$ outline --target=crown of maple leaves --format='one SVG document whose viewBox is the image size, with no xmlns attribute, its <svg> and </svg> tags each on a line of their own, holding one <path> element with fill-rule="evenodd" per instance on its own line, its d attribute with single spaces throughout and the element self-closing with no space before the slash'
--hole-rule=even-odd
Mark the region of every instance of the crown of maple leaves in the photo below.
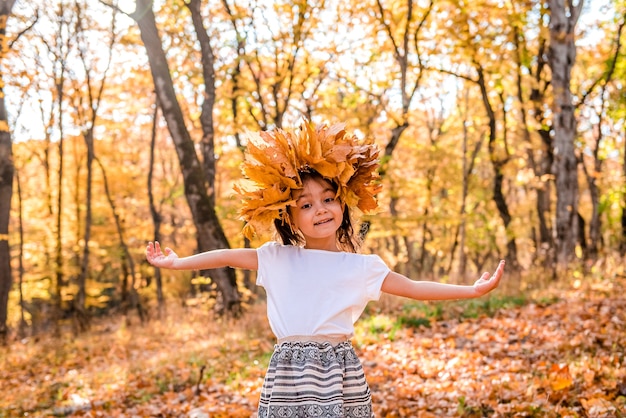
<svg viewBox="0 0 626 418">
<path fill-rule="evenodd" d="M 287 212 L 287 207 L 295 204 L 292 194 L 293 190 L 303 189 L 301 173 L 314 171 L 337 186 L 337 197 L 350 208 L 357 208 L 365 214 L 374 211 L 378 206 L 375 196 L 382 187 L 378 182 L 378 148 L 370 139 L 360 140 L 355 136 L 345 132 L 345 124 L 323 125 L 314 126 L 311 122 L 304 122 L 298 128 L 285 130 L 279 129 L 248 134 L 248 142 L 242 169 L 244 179 L 237 184 L 234 189 L 242 198 L 241 218 L 247 222 L 242 233 L 249 238 L 253 237 L 256 231 L 270 229 L 277 218 L 291 225 L 291 220 Z"/>
</svg>

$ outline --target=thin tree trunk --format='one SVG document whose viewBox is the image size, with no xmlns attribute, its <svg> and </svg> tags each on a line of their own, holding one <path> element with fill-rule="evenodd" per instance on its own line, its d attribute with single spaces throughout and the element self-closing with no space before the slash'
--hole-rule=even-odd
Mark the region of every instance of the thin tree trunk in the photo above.
<svg viewBox="0 0 626 418">
<path fill-rule="evenodd" d="M 154 14 L 152 10 L 152 0 L 138 0 L 135 12 L 131 15 L 138 24 L 143 42 L 145 46 L 156 91 L 162 112 L 175 146 L 183 177 L 185 194 L 197 232 L 198 250 L 203 251 L 220 248 L 228 248 L 229 245 L 216 213 L 213 202 L 207 193 L 206 175 L 195 151 L 195 145 L 185 125 L 185 120 L 175 92 L 168 64 L 158 32 Z M 225 310 L 236 314 L 240 312 L 240 295 L 237 287 L 235 275 L 233 269 L 217 269 L 211 271 L 211 278 L 216 283 L 218 290 L 222 297 Z"/>
<path fill-rule="evenodd" d="M 482 66 L 478 62 L 474 62 L 478 76 L 477 83 L 480 89 L 483 102 L 489 121 L 488 145 L 490 161 L 494 170 L 493 191 L 493 199 L 505 229 L 507 240 L 507 252 L 506 259 L 510 266 L 515 269 L 519 266 L 517 255 L 517 248 L 514 233 L 510 230 L 510 226 L 512 218 L 503 192 L 504 174 L 504 167 L 508 162 L 510 157 L 506 141 L 506 134 L 504 134 L 504 157 L 500 156 L 496 146 L 497 131 L 496 126 L 497 121 L 493 107 L 489 99 Z M 504 122 L 504 131 L 506 131 L 506 119 Z"/>
<path fill-rule="evenodd" d="M 155 153 L 156 135 L 156 131 L 159 109 L 158 99 L 155 99 L 151 137 L 150 152 L 149 165 L 147 177 L 147 185 L 150 211 L 154 227 L 154 241 L 161 241 L 161 231 L 162 217 L 155 204 L 153 188 L 153 180 Z M 161 269 L 154 267 L 155 279 L 155 284 L 157 293 L 158 309 L 158 315 L 160 319 L 163 315 L 165 306 L 162 288 L 162 278 Z"/>
<path fill-rule="evenodd" d="M 87 56 L 85 54 L 87 43 L 84 25 L 84 9 L 76 2 L 75 9 L 77 17 L 75 29 L 75 36 L 77 40 L 77 48 L 85 73 L 85 80 L 88 93 L 85 108 L 77 107 L 77 114 L 82 117 L 85 128 L 83 136 L 87 152 L 86 168 L 87 172 L 86 179 L 85 214 L 82 257 L 80 264 L 80 273 L 77 280 L 78 290 L 73 302 L 73 311 L 80 330 L 85 331 L 89 326 L 89 316 L 86 310 L 86 281 L 89 274 L 90 250 L 90 242 L 92 223 L 93 164 L 96 158 L 95 153 L 94 135 L 99 107 L 104 89 L 108 72 L 112 61 L 112 51 L 116 41 L 115 32 L 116 12 L 114 8 L 111 20 L 110 38 L 106 66 L 97 89 L 92 89 L 92 76 L 93 72 L 89 65 Z M 92 94 L 93 90 L 97 93 Z M 79 189 L 77 186 L 77 194 Z"/>
<path fill-rule="evenodd" d="M 87 156 L 86 167 L 87 171 L 85 189 L 85 212 L 82 257 L 80 263 L 80 272 L 77 279 L 78 290 L 74 298 L 72 311 L 74 315 L 76 324 L 78 324 L 78 330 L 82 332 L 87 330 L 90 325 L 90 320 L 86 310 L 86 281 L 88 273 L 90 254 L 90 243 L 92 220 L 92 200 L 93 178 L 94 145 L 93 140 L 93 130 L 89 129 L 83 136 L 87 150 Z M 76 189 L 78 194 L 78 186 Z"/>
<path fill-rule="evenodd" d="M 593 261 L 597 260 L 602 241 L 601 230 L 601 223 L 599 207 L 600 192 L 597 181 L 602 172 L 603 159 L 600 156 L 601 143 L 603 138 L 603 124 L 607 93 L 607 88 L 612 79 L 618 59 L 620 54 L 622 33 L 626 24 L 624 19 L 619 26 L 615 38 L 615 46 L 614 53 L 609 63 L 609 67 L 606 73 L 602 78 L 602 87 L 599 94 L 600 103 L 597 114 L 598 122 L 595 128 L 595 143 L 592 150 L 593 160 L 590 173 L 585 163 L 585 159 L 581 158 L 582 165 L 588 184 L 592 207 L 592 213 L 589 225 L 589 243 L 587 255 Z"/>
<path fill-rule="evenodd" d="M 54 325 L 55 329 L 55 334 L 60 334 L 59 319 L 61 318 L 63 307 L 62 290 L 65 285 L 63 255 L 63 192 L 64 170 L 64 113 L 63 109 L 66 66 L 65 56 L 59 56 L 62 54 L 63 28 L 63 19 L 59 19 L 59 25 L 56 35 L 56 43 L 59 55 L 55 61 L 60 67 L 55 70 L 55 81 L 58 117 L 58 129 L 59 134 L 58 145 L 58 155 L 59 161 L 57 181 L 56 217 L 55 226 L 55 255 L 54 270 L 55 281 L 52 297 L 56 304 Z M 64 5 L 61 1 L 59 13 L 61 17 L 64 13 Z"/>
<path fill-rule="evenodd" d="M 24 239 L 23 216 L 23 205 L 22 192 L 19 171 L 15 169 L 15 177 L 17 189 L 18 213 L 18 233 L 19 237 L 18 252 L 18 286 L 19 296 L 20 314 L 19 335 L 24 336 L 27 325 L 24 313 L 24 296 L 23 289 L 24 267 Z"/>
<path fill-rule="evenodd" d="M 552 200 L 553 176 L 552 172 L 554 161 L 554 157 L 553 140 L 549 129 L 540 129 L 538 132 L 542 141 L 542 153 L 540 159 L 538 176 L 539 186 L 537 189 L 537 202 L 536 206 L 539 220 L 539 235 L 540 253 L 545 259 L 545 265 L 554 270 L 555 252 L 555 246 L 554 237 L 552 231 L 553 225 L 549 224 L 550 215 L 552 212 Z M 539 105 L 535 109 L 535 117 L 538 117 L 537 113 L 541 113 Z"/>
<path fill-rule="evenodd" d="M 208 195 L 214 204 L 215 198 L 215 187 L 216 165 L 214 137 L 214 126 L 213 111 L 216 98 L 215 83 L 215 73 L 214 66 L 215 58 L 211 44 L 211 40 L 203 24 L 203 19 L 200 8 L 201 4 L 201 0 L 190 0 L 185 3 L 191 14 L 192 21 L 201 50 L 201 56 L 202 70 L 204 85 L 204 99 L 201 105 L 201 111 L 200 120 L 203 134 L 201 143 L 204 171 L 208 185 Z"/>
<path fill-rule="evenodd" d="M 583 4 L 581 0 L 575 5 L 571 2 L 564 2 L 560 0 L 549 0 L 550 16 L 550 42 L 548 55 L 550 67 L 552 71 L 552 86 L 554 94 L 553 114 L 554 144 L 554 167 L 553 171 L 556 177 L 556 192 L 557 196 L 556 211 L 556 260 L 559 268 L 567 267 L 574 258 L 578 227 L 578 182 L 577 159 L 575 154 L 574 143 L 576 135 L 576 123 L 570 87 L 571 81 L 571 71 L 576 59 L 575 29 Z"/>
<path fill-rule="evenodd" d="M 233 117 L 233 123 L 235 127 L 234 135 L 237 147 L 243 154 L 245 148 L 242 144 L 241 137 L 238 127 L 239 123 L 238 101 L 242 68 L 245 52 L 245 37 L 240 34 L 237 24 L 237 18 L 233 13 L 227 0 L 222 0 L 222 3 L 227 12 L 236 35 L 237 43 L 237 52 L 236 65 L 233 66 L 233 71 L 231 76 L 232 82 L 232 87 L 230 100 L 231 102 L 231 110 Z M 243 284 L 246 289 L 250 290 L 253 294 L 257 294 L 257 288 L 252 281 L 252 275 L 250 270 L 245 269 L 243 272 Z M 244 248 L 250 248 L 250 240 L 244 236 Z"/>
<path fill-rule="evenodd" d="M 139 299 L 139 296 L 136 287 L 136 281 L 135 266 L 133 258 L 127 245 L 124 238 L 124 233 L 121 221 L 111 194 L 105 168 L 100 160 L 96 157 L 94 157 L 94 161 L 98 164 L 101 170 L 106 196 L 112 211 L 120 246 L 123 251 L 128 267 L 128 273 L 124 275 L 131 278 L 128 288 L 129 289 L 128 293 L 129 297 L 128 304 L 131 309 L 136 309 L 142 323 L 146 318 L 144 309 Z"/>
<path fill-rule="evenodd" d="M 6 343 L 8 335 L 7 319 L 8 315 L 8 298 L 12 283 L 12 274 L 10 260 L 9 233 L 9 225 L 14 172 L 11 134 L 9 130 L 8 119 L 5 103 L 4 84 L 3 80 L 4 72 L 1 65 L 8 52 L 7 47 L 6 35 L 7 21 L 11 13 L 15 0 L 0 0 L 0 7 L 0 344 Z"/>
<path fill-rule="evenodd" d="M 523 45 L 520 41 L 524 36 L 515 25 L 513 40 L 516 46 L 516 77 L 517 97 L 520 104 L 520 114 L 523 130 L 523 137 L 526 144 L 526 150 L 528 165 L 532 169 L 535 179 L 531 186 L 536 196 L 535 206 L 537 215 L 539 233 L 535 243 L 536 250 L 535 255 L 539 257 L 551 260 L 551 257 L 546 257 L 553 245 L 553 241 L 547 219 L 549 218 L 550 208 L 549 192 L 550 180 L 547 175 L 550 173 L 552 162 L 551 156 L 552 152 L 551 139 L 548 131 L 540 128 L 539 133 L 541 141 L 542 151 L 539 164 L 536 162 L 533 142 L 531 136 L 526 106 L 526 98 L 523 91 L 522 61 Z M 536 58 L 536 64 L 534 68 L 530 65 L 526 67 L 534 77 L 535 81 L 532 85 L 530 95 L 534 108 L 533 114 L 537 121 L 538 126 L 546 126 L 543 120 L 544 115 L 539 106 L 543 103 L 546 88 L 548 83 L 542 78 L 543 70 L 546 64 L 544 58 L 545 42 L 544 38 L 539 38 L 539 46 Z"/>
<path fill-rule="evenodd" d="M 458 277 L 463 277 L 465 273 L 467 265 L 467 257 L 465 253 L 466 229 L 466 215 L 467 197 L 469 193 L 469 179 L 472 171 L 478 154 L 482 146 L 483 137 L 482 133 L 476 144 L 468 161 L 467 152 L 468 148 L 467 109 L 469 108 L 468 101 L 468 93 L 466 88 L 465 98 L 465 111 L 458 109 L 464 114 L 463 127 L 462 152 L 462 169 L 463 175 L 461 207 L 459 211 L 459 216 L 460 222 L 456 229 L 447 272 L 451 271 L 457 246 L 459 246 L 459 264 L 457 270 Z"/>
<path fill-rule="evenodd" d="M 626 127 L 625 125 L 623 136 L 624 140 L 621 142 L 625 145 L 622 154 L 623 158 L 622 165 L 622 178 L 624 179 L 624 183 L 622 185 L 622 205 L 621 203 L 622 211 L 621 221 L 622 227 L 622 236 L 620 240 L 619 247 L 620 254 L 623 258 L 626 254 Z"/>
</svg>

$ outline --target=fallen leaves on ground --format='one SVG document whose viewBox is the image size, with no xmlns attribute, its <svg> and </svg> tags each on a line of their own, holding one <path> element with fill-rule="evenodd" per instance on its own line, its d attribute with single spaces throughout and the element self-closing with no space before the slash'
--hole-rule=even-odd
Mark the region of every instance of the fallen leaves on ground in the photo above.
<svg viewBox="0 0 626 418">
<path fill-rule="evenodd" d="M 469 319 L 453 318 L 430 323 L 430 327 L 403 327 L 391 333 L 358 328 L 355 345 L 362 359 L 372 391 L 376 414 L 380 417 L 606 417 L 626 417 L 626 302 L 624 280 L 564 293 L 559 300 L 498 310 L 495 315 Z M 66 341 L 44 337 L 15 342 L 1 351 L 0 416 L 171 417 L 245 417 L 254 416 L 265 370 L 274 342 L 265 319 L 264 306 L 258 305 L 240 321 L 217 321 L 208 314 L 196 311 L 171 312 L 167 320 L 132 326 L 104 324 L 88 333 Z"/>
</svg>

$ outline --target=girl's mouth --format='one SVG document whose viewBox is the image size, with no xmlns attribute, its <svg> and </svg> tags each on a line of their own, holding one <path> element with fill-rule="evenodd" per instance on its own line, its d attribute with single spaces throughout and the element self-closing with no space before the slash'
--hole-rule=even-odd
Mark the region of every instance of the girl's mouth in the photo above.
<svg viewBox="0 0 626 418">
<path fill-rule="evenodd" d="M 330 218 L 328 219 L 327 219 L 314 223 L 315 226 L 321 225 L 332 221 L 334 219 Z"/>
</svg>

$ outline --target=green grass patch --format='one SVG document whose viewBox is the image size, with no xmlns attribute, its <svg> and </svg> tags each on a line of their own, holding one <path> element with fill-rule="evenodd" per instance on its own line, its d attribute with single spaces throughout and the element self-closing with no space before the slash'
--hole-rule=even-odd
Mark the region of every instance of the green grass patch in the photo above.
<svg viewBox="0 0 626 418">
<path fill-rule="evenodd" d="M 494 297 L 496 296 L 483 299 L 474 299 L 456 302 L 458 304 L 462 318 L 477 318 L 483 316 L 493 317 L 499 310 L 520 307 L 526 305 L 529 301 L 523 296 L 512 296 Z"/>
<path fill-rule="evenodd" d="M 382 311 L 376 311 L 370 307 L 359 321 L 359 327 L 371 336 L 382 335 L 392 340 L 399 329 L 413 328 L 417 329 L 421 327 L 430 328 L 434 322 L 452 319 L 459 319 L 478 318 L 482 316 L 487 316 L 491 317 L 501 310 L 521 307 L 531 302 L 524 294 L 514 296 L 494 296 L 483 298 L 454 301 L 439 301 L 435 302 L 409 301 L 397 306 L 388 308 Z M 556 299 L 546 299 L 535 303 L 548 304 L 556 303 Z"/>
</svg>

